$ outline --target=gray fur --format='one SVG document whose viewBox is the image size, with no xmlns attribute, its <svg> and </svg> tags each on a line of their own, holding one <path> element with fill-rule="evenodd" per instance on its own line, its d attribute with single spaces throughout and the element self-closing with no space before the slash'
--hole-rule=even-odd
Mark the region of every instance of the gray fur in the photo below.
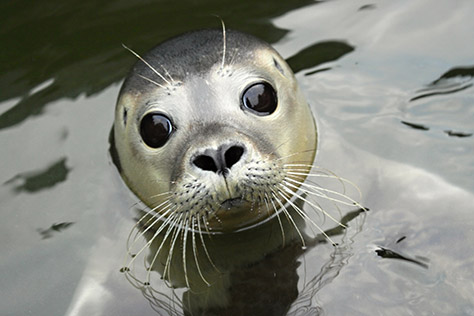
<svg viewBox="0 0 474 316">
<path fill-rule="evenodd" d="M 214 64 L 222 62 L 223 48 L 223 37 L 222 30 L 206 29 L 187 33 L 170 39 L 158 45 L 142 57 L 166 78 L 165 68 L 174 80 L 179 81 L 184 81 L 189 75 L 201 75 L 207 73 Z M 264 48 L 273 51 L 278 54 L 269 44 L 251 35 L 232 30 L 226 30 L 226 58 L 225 65 L 231 62 L 234 64 L 246 63 L 251 59 L 256 48 Z M 138 74 L 154 80 L 161 84 L 164 84 L 163 80 L 159 78 L 150 68 L 141 61 L 137 61 L 126 80 L 122 88 L 122 92 L 143 91 L 148 86 L 153 86 L 153 84 L 136 75 Z"/>
</svg>

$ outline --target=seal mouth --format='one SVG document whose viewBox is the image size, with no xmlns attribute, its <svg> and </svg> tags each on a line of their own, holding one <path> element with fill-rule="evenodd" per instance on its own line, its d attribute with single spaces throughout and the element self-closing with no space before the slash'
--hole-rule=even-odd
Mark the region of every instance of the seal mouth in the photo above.
<svg viewBox="0 0 474 316">
<path fill-rule="evenodd" d="M 236 197 L 238 198 L 234 198 L 228 199 L 226 200 L 221 203 L 221 207 L 227 210 L 231 210 L 232 208 L 241 207 L 246 201 L 241 197 Z"/>
</svg>

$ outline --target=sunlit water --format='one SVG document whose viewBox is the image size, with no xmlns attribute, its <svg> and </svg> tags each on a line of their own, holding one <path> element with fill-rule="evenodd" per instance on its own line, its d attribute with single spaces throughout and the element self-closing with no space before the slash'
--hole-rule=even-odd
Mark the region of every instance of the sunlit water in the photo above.
<svg viewBox="0 0 474 316">
<path fill-rule="evenodd" d="M 126 5 L 119 2 L 99 7 L 71 3 L 63 6 L 33 3 L 23 7 L 19 4 L 1 5 L 7 13 L 0 37 L 4 43 L 0 61 L 0 129 L 1 166 L 0 171 L 0 197 L 3 219 L 0 223 L 1 256 L 0 288 L 0 314 L 6 315 L 168 315 L 165 307 L 151 304 L 119 271 L 126 257 L 125 242 L 133 223 L 135 199 L 122 182 L 108 155 L 108 136 L 113 120 L 113 110 L 121 81 L 135 59 L 120 46 L 122 42 L 142 53 L 166 38 L 190 29 L 220 26 L 212 14 L 219 14 L 229 27 L 249 32 L 271 42 L 297 72 L 297 77 L 316 116 L 321 142 L 315 163 L 357 184 L 362 192 L 361 203 L 371 211 L 351 221 L 345 234 L 337 237 L 342 246 L 336 249 L 328 244 L 317 245 L 298 258 L 298 296 L 288 313 L 297 315 L 474 315 L 474 137 L 474 80 L 474 4 L 470 1 L 331 1 L 320 3 L 304 2 L 255 8 L 256 3 L 194 2 Z"/>
</svg>

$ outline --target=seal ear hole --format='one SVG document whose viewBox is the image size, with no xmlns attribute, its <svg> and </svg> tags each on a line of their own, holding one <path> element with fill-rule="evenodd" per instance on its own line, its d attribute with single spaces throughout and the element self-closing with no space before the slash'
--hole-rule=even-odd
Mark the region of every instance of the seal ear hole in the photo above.
<svg viewBox="0 0 474 316">
<path fill-rule="evenodd" d="M 274 57 L 273 59 L 274 65 L 280 73 L 284 76 L 285 76 L 285 74 L 283 68 Z"/>
<path fill-rule="evenodd" d="M 124 107 L 123 110 L 123 122 L 124 126 L 126 125 L 127 121 L 127 119 L 128 109 Z"/>
<path fill-rule="evenodd" d="M 140 123 L 140 134 L 142 138 L 146 145 L 153 148 L 158 148 L 164 146 L 168 140 L 173 130 L 173 126 L 170 119 L 166 116 L 162 114 L 158 113 L 147 113 L 142 119 Z"/>
<path fill-rule="evenodd" d="M 276 90 L 268 83 L 266 82 L 259 82 L 247 87 L 242 96 L 242 106 L 244 110 L 247 110 L 259 116 L 264 116 L 272 114 L 276 110 L 278 103 Z"/>
</svg>

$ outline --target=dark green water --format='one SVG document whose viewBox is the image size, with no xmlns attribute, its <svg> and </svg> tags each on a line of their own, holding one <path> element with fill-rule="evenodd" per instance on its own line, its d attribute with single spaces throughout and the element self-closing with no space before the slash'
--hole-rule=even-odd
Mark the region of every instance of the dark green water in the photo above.
<svg viewBox="0 0 474 316">
<path fill-rule="evenodd" d="M 126 189 L 108 155 L 108 134 L 113 121 L 113 111 L 121 81 L 136 59 L 120 46 L 125 44 L 141 54 L 165 39 L 192 29 L 221 26 L 216 14 L 226 22 L 227 27 L 251 33 L 273 44 L 292 66 L 316 117 L 320 134 L 320 145 L 316 163 L 359 185 L 363 194 L 362 203 L 370 209 L 363 220 L 359 217 L 351 223 L 346 235 L 339 237 L 342 247 L 336 250 L 327 244 L 314 247 L 299 259 L 297 288 L 299 293 L 287 313 L 298 315 L 474 315 L 474 137 L 474 20 L 473 1 L 410 0 L 400 1 L 345 1 L 134 1 L 93 2 L 5 1 L 0 5 L 0 158 L 0 207 L 2 218 L 0 225 L 0 315 L 166 315 L 170 312 L 162 306 L 151 306 L 139 290 L 134 288 L 119 271 L 124 262 L 126 238 L 133 224 L 132 211 L 136 199 Z"/>
</svg>

